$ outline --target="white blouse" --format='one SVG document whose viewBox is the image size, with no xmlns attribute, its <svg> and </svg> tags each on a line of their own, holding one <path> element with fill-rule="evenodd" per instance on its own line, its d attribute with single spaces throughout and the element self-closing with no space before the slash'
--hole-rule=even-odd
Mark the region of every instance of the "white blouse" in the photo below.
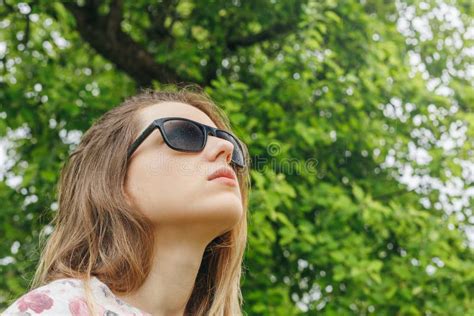
<svg viewBox="0 0 474 316">
<path fill-rule="evenodd" d="M 83 281 L 78 279 L 70 278 L 62 278 L 32 290 L 19 298 L 15 301 L 4 311 L 0 313 L 2 316 L 13 315 L 20 316 L 43 315 L 57 315 L 90 316 L 85 299 L 85 291 Z M 97 277 L 93 276 L 91 279 L 90 286 L 92 293 L 99 315 L 104 316 L 126 315 L 129 316 L 151 316 L 151 314 L 145 312 L 127 303 L 115 296 L 108 286 L 100 281 Z"/>
</svg>

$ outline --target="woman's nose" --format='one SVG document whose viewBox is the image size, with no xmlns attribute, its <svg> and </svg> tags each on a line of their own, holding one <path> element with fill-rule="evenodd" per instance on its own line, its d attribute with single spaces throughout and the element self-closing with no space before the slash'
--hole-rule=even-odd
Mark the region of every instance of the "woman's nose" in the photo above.
<svg viewBox="0 0 474 316">
<path fill-rule="evenodd" d="M 208 153 L 208 159 L 211 161 L 215 161 L 219 159 L 223 159 L 227 165 L 230 163 L 232 158 L 232 154 L 234 149 L 234 145 L 230 142 L 226 140 L 217 137 L 209 136 L 208 141 L 207 147 L 209 147 L 207 151 Z"/>
</svg>

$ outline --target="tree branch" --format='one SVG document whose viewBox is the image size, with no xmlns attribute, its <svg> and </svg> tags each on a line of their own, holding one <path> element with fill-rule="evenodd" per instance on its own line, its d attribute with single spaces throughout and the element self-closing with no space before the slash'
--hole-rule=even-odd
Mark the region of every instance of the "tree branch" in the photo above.
<svg viewBox="0 0 474 316">
<path fill-rule="evenodd" d="M 120 27 L 123 16 L 123 0 L 116 0 L 112 2 L 108 16 L 106 17 L 107 23 L 107 31 L 109 36 L 113 37 L 116 32 L 120 31 Z"/>
<path fill-rule="evenodd" d="M 110 13 L 106 16 L 101 16 L 97 13 L 97 2 L 93 0 L 87 3 L 85 7 L 80 7 L 74 3 L 69 2 L 65 2 L 64 6 L 72 13 L 76 20 L 77 28 L 83 39 L 89 43 L 97 52 L 115 64 L 117 68 L 125 72 L 133 78 L 139 85 L 144 87 L 151 85 L 152 80 L 157 80 L 163 83 L 176 83 L 188 80 L 181 77 L 170 67 L 166 65 L 158 64 L 150 53 L 127 34 L 121 30 L 120 25 L 122 18 L 122 10 L 123 4 L 122 0 L 116 0 L 111 4 Z M 91 10 L 92 6 L 96 9 L 95 11 Z"/>
</svg>

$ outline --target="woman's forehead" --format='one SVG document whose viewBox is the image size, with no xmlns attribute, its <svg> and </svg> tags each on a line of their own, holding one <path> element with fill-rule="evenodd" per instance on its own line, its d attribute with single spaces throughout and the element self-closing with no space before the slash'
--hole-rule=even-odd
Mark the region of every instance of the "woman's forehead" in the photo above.
<svg viewBox="0 0 474 316">
<path fill-rule="evenodd" d="M 193 120 L 209 126 L 216 127 L 215 123 L 209 118 L 206 113 L 195 107 L 186 103 L 167 101 L 165 102 L 161 102 L 144 108 L 139 111 L 139 116 L 141 124 L 141 128 L 144 128 L 150 124 L 154 120 L 159 118 L 168 117 L 181 117 Z"/>
</svg>

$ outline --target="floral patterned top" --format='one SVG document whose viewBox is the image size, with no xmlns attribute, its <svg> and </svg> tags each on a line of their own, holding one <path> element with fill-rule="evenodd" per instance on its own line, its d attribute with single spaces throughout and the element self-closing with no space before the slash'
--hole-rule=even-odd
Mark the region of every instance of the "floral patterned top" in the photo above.
<svg viewBox="0 0 474 316">
<path fill-rule="evenodd" d="M 23 295 L 10 305 L 6 310 L 1 313 L 2 316 L 12 315 L 19 316 L 42 315 L 59 315 L 64 316 L 68 315 L 79 316 L 90 316 L 85 299 L 85 290 L 82 280 L 71 278 L 63 278 L 51 282 L 35 289 Z M 108 286 L 101 282 L 97 277 L 93 276 L 90 285 L 96 305 L 101 316 L 114 316 L 118 315 L 135 316 L 151 316 L 151 314 L 145 312 L 127 303 L 115 296 Z"/>
</svg>

